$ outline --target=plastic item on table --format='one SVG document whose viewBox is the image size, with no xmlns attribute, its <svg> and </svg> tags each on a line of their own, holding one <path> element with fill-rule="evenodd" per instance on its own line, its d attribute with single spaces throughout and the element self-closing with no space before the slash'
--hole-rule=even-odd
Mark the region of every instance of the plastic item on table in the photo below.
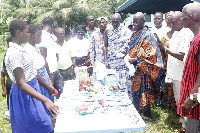
<svg viewBox="0 0 200 133">
<path fill-rule="evenodd" d="M 77 110 L 79 114 L 80 115 L 86 115 L 87 113 L 88 107 L 82 106 L 78 107 L 77 106 Z"/>
</svg>

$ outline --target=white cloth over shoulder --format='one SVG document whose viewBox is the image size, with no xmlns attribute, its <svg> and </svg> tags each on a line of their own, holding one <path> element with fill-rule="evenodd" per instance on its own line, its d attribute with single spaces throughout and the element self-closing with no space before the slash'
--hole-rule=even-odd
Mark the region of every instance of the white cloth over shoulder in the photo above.
<svg viewBox="0 0 200 133">
<path fill-rule="evenodd" d="M 132 76 L 133 76 L 135 72 L 135 68 L 134 65 L 129 62 L 130 56 L 127 54 L 124 58 L 124 60 L 126 64 L 126 65 L 129 69 L 129 75 Z"/>
</svg>

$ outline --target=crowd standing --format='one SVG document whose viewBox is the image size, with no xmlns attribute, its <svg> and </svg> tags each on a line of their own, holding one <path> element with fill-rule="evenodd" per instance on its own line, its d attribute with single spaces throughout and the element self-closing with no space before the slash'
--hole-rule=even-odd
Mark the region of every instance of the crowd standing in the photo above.
<svg viewBox="0 0 200 133">
<path fill-rule="evenodd" d="M 182 126 L 176 131 L 180 132 L 195 133 L 200 132 L 199 116 L 200 90 L 199 91 L 200 83 L 199 69 L 200 57 L 200 16 L 199 3 L 192 3 L 184 6 L 182 12 L 178 11 L 171 11 L 165 14 L 165 19 L 167 26 L 163 25 L 164 21 L 164 15 L 160 12 L 154 13 L 154 22 L 155 26 L 151 28 L 145 26 L 145 18 L 143 12 L 137 12 L 134 16 L 130 27 L 126 28 L 121 22 L 121 18 L 120 14 L 116 13 L 111 16 L 111 25 L 106 17 L 97 17 L 98 27 L 95 27 L 95 17 L 91 15 L 87 16 L 87 26 L 78 25 L 74 30 L 74 38 L 66 38 L 66 30 L 58 26 L 57 22 L 48 16 L 42 22 L 42 28 L 34 24 L 29 25 L 24 21 L 16 19 L 11 22 L 9 26 L 10 35 L 7 39 L 9 48 L 5 55 L 1 68 L 1 82 L 3 90 L 2 95 L 7 98 L 7 103 L 11 122 L 12 132 L 17 133 L 48 133 L 53 132 L 55 124 L 55 116 L 59 113 L 59 109 L 54 103 L 54 95 L 58 90 L 57 100 L 64 90 L 64 81 L 70 80 L 74 80 L 76 77 L 75 71 L 77 67 L 85 66 L 88 67 L 88 73 L 90 77 L 93 73 L 93 67 L 97 61 L 104 64 L 107 68 L 116 70 L 118 74 L 120 89 L 126 91 L 136 108 L 144 120 L 151 119 L 151 108 L 154 104 L 158 105 L 162 105 L 168 108 L 177 109 L 177 114 L 181 115 L 179 121 L 172 120 L 173 124 L 182 123 Z M 135 71 L 130 74 L 130 68 L 125 62 L 124 58 L 128 58 L 128 62 L 134 65 Z M 5 83 L 5 76 L 7 79 Z"/>
</svg>

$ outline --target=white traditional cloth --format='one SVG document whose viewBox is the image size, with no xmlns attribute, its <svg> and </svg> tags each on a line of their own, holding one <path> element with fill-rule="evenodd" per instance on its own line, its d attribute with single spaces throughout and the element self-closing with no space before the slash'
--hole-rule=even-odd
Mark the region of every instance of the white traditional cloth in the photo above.
<svg viewBox="0 0 200 133">
<path fill-rule="evenodd" d="M 81 40 L 80 40 L 76 37 L 73 38 L 68 41 L 69 45 L 71 45 L 72 51 L 72 56 L 75 57 L 80 57 L 87 56 L 90 51 L 90 45 L 91 47 L 89 40 L 85 38 L 84 38 Z"/>
<path fill-rule="evenodd" d="M 170 31 L 170 28 L 165 26 L 162 26 L 162 27 L 158 29 L 154 26 L 155 27 L 153 27 L 150 29 L 152 33 L 156 33 L 158 35 L 159 39 L 161 39 L 163 35 L 169 31 Z"/>
<path fill-rule="evenodd" d="M 48 63 L 49 67 L 50 73 L 52 73 L 58 70 L 57 67 L 57 60 L 56 53 L 57 55 L 58 46 L 55 42 L 53 38 L 53 35 L 52 35 L 46 31 L 44 30 L 42 30 L 42 38 L 41 43 L 37 46 L 47 48 L 47 57 L 46 59 Z"/>
<path fill-rule="evenodd" d="M 190 45 L 190 40 L 191 42 L 194 36 L 190 29 L 184 28 L 183 28 L 179 31 L 175 31 L 170 40 L 170 50 L 177 52 L 180 52 L 185 53 L 185 56 L 183 57 L 187 57 L 187 55 Z M 168 55 L 167 69 L 167 73 L 166 78 L 171 78 L 173 80 L 181 81 L 182 79 L 184 65 L 184 61 L 182 61 L 170 55 Z"/>
<path fill-rule="evenodd" d="M 30 81 L 37 75 L 37 71 L 35 67 L 34 66 L 34 61 L 30 54 L 24 50 L 24 48 L 17 44 L 12 42 L 10 42 L 9 45 L 9 47 L 6 54 L 5 59 L 5 65 L 9 76 L 12 81 L 16 83 L 16 82 L 13 71 L 17 68 L 19 67 L 23 69 L 25 76 L 25 78 L 26 82 Z"/>
<path fill-rule="evenodd" d="M 37 70 L 45 66 L 45 64 L 44 57 L 38 52 L 40 51 L 37 51 L 36 47 L 33 46 L 28 43 L 26 45 L 25 43 L 24 49 L 31 55 L 34 60 L 34 64 Z"/>
<path fill-rule="evenodd" d="M 104 36 L 100 31 L 100 29 L 98 29 L 92 33 L 91 38 L 91 45 L 92 43 L 91 47 L 90 56 L 91 60 L 91 64 L 94 64 L 95 61 L 101 61 L 99 62 L 104 63 L 104 55 L 103 51 L 104 43 Z"/>
<path fill-rule="evenodd" d="M 70 44 L 65 41 L 64 42 L 62 46 L 58 45 L 59 49 L 58 47 L 58 69 L 66 70 L 67 69 L 72 66 L 73 62 L 72 64 L 72 58 L 71 60 L 72 56 L 72 53 Z M 71 45 L 73 45 L 72 43 Z"/>
<path fill-rule="evenodd" d="M 110 68 L 116 70 L 119 74 L 119 83 L 123 89 L 127 88 L 130 93 L 131 91 L 131 82 L 129 79 L 129 70 L 127 67 L 123 57 L 121 56 L 126 54 L 128 50 L 128 42 L 130 42 L 130 38 L 132 34 L 132 32 L 127 28 L 123 26 L 120 26 L 112 32 L 108 34 L 108 47 L 107 60 L 109 67 Z"/>
</svg>

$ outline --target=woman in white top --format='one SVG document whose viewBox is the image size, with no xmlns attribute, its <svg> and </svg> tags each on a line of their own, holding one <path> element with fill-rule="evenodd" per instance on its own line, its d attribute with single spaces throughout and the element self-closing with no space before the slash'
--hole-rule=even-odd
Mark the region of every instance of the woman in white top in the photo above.
<svg viewBox="0 0 200 133">
<path fill-rule="evenodd" d="M 84 38 L 85 34 L 85 32 L 84 27 L 83 27 L 79 25 L 80 26 L 77 26 L 75 30 L 76 36 L 68 41 L 69 45 L 71 45 L 72 51 L 73 62 L 74 68 L 77 66 L 88 66 L 86 67 L 90 66 L 90 43 L 88 39 Z M 91 75 L 92 73 L 90 69 L 88 69 L 88 71 L 90 74 Z"/>
<path fill-rule="evenodd" d="M 48 133 L 54 130 L 51 120 L 48 116 L 46 108 L 47 108 L 51 115 L 53 113 L 58 114 L 59 112 L 58 108 L 53 103 L 50 99 L 41 94 L 37 78 L 37 71 L 34 66 L 32 57 L 20 46 L 27 42 L 29 37 L 29 30 L 28 25 L 26 22 L 19 20 L 13 20 L 9 26 L 10 33 L 12 37 L 12 42 L 9 43 L 9 48 L 6 55 L 5 59 L 5 63 L 8 74 L 13 82 L 14 82 L 11 88 L 10 95 L 10 116 L 12 131 L 14 133 Z"/>
<path fill-rule="evenodd" d="M 41 85 L 40 81 L 39 84 L 41 90 L 41 94 L 42 94 L 47 97 L 53 102 L 54 102 L 54 96 L 51 94 L 53 94 L 55 90 L 53 86 L 49 86 L 50 80 L 49 76 L 45 67 L 45 61 L 43 57 L 40 53 L 40 51 L 38 47 L 36 47 L 36 44 L 39 44 L 41 42 L 42 30 L 40 27 L 34 24 L 30 24 L 32 25 L 29 25 L 29 30 L 30 36 L 28 42 L 24 47 L 25 50 L 31 55 L 34 60 L 34 64 L 36 68 L 38 73 L 42 76 L 43 80 L 48 84 L 42 85 Z"/>
</svg>

